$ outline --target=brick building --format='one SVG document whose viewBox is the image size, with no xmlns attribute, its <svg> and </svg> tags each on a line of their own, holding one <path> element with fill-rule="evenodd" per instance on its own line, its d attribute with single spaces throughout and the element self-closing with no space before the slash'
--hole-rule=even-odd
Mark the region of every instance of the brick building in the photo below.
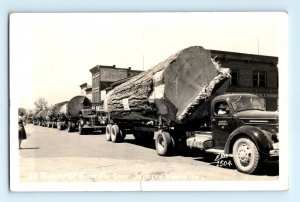
<svg viewBox="0 0 300 202">
<path fill-rule="evenodd" d="M 80 85 L 81 91 L 81 95 L 84 95 L 85 96 L 92 101 L 92 86 L 87 84 L 88 83 L 84 83 Z"/>
<path fill-rule="evenodd" d="M 111 66 L 97 65 L 91 69 L 90 70 L 90 71 L 92 75 L 92 101 L 93 105 L 97 108 L 101 105 L 101 90 L 103 90 L 110 86 L 110 84 L 123 79 L 134 76 L 142 72 L 143 71 L 133 70 L 132 71 L 131 67 L 127 68 L 118 68 L 117 69 L 115 65 Z"/>
<path fill-rule="evenodd" d="M 258 95 L 265 106 L 267 110 L 272 111 L 278 110 L 278 66 L 277 68 L 278 61 L 278 57 L 258 55 L 230 52 L 215 50 L 211 50 L 212 59 L 213 58 L 221 64 L 221 66 L 226 67 L 231 69 L 231 77 L 232 75 L 230 86 L 227 93 L 250 93 Z"/>
</svg>

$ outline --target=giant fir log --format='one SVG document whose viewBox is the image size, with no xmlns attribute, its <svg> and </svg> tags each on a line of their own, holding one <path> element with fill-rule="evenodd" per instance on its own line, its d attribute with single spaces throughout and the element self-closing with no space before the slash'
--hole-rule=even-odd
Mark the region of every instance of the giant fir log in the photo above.
<svg viewBox="0 0 300 202">
<path fill-rule="evenodd" d="M 48 112 L 47 115 L 48 118 L 51 119 L 54 117 L 58 117 L 56 116 L 58 115 L 61 108 L 64 104 L 68 103 L 68 101 L 64 101 L 66 102 L 61 102 L 54 105 L 55 106 L 50 107 Z"/>
<path fill-rule="evenodd" d="M 67 102 L 64 102 L 61 107 L 60 105 L 60 110 L 59 112 L 60 116 L 65 116 L 69 118 L 76 117 L 78 117 L 80 112 L 80 110 L 87 108 L 91 108 L 92 107 L 92 103 L 91 102 L 87 97 L 83 96 L 75 96 Z"/>
<path fill-rule="evenodd" d="M 209 114 L 210 104 L 211 100 L 216 96 L 224 93 L 228 87 L 230 74 L 228 68 L 222 68 L 215 62 L 211 58 L 210 51 L 198 46 L 193 46 L 180 51 L 148 70 L 136 76 L 116 87 L 108 92 L 104 103 L 104 107 L 110 114 L 112 119 L 144 121 L 149 120 L 157 120 L 159 116 L 168 122 L 174 122 L 178 124 L 182 124 L 193 121 L 206 118 Z"/>
</svg>

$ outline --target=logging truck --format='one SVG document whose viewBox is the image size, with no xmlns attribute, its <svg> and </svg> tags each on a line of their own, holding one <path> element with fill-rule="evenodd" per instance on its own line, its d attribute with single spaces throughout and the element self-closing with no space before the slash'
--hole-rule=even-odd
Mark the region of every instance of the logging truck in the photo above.
<svg viewBox="0 0 300 202">
<path fill-rule="evenodd" d="M 149 141 L 155 139 L 155 146 L 158 154 L 163 156 L 172 154 L 179 142 L 184 142 L 189 148 L 197 148 L 206 152 L 211 153 L 231 155 L 238 170 L 249 174 L 255 172 L 263 159 L 279 159 L 278 112 L 267 112 L 257 96 L 249 94 L 225 94 L 229 84 L 230 72 L 227 68 L 222 68 L 212 59 L 209 51 L 201 47 L 196 46 L 182 50 L 150 69 L 132 78 L 108 91 L 104 100 L 104 108 L 109 114 L 106 129 L 106 141 L 122 142 L 127 134 L 132 134 L 137 141 Z"/>
<path fill-rule="evenodd" d="M 44 109 L 37 114 L 38 125 L 44 127 L 47 125 L 47 114 L 49 109 Z"/>
<path fill-rule="evenodd" d="M 84 109 L 90 109 L 92 106 L 92 104 L 88 98 L 84 96 L 75 96 L 67 102 L 64 103 L 60 108 L 60 110 L 58 114 L 57 123 L 57 128 L 60 130 L 67 128 L 68 132 L 72 132 L 78 129 L 78 124 L 80 119 L 81 111 Z"/>
<path fill-rule="evenodd" d="M 80 118 L 78 124 L 78 132 L 81 136 L 82 135 L 94 132 L 92 131 L 100 130 L 102 134 L 103 133 L 104 133 L 106 128 L 107 122 L 107 112 L 103 111 L 97 111 L 94 109 L 82 109 L 80 114 Z"/>
<path fill-rule="evenodd" d="M 54 106 L 50 108 L 47 114 L 47 126 L 49 127 L 56 128 L 57 126 L 57 122 L 59 117 L 59 113 L 61 108 L 69 102 L 67 101 L 59 103 L 58 103 L 54 105 Z"/>
</svg>

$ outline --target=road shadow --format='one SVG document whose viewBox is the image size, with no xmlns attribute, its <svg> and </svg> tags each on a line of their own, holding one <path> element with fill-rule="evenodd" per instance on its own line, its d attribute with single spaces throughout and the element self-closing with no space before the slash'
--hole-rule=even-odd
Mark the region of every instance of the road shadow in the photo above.
<svg viewBox="0 0 300 202">
<path fill-rule="evenodd" d="M 18 149 L 21 150 L 27 150 L 36 149 L 40 149 L 40 147 L 22 147 Z"/>
<path fill-rule="evenodd" d="M 135 145 L 140 146 L 151 149 L 156 150 L 155 145 L 155 141 L 154 139 L 149 141 L 138 141 L 134 139 L 126 139 L 125 138 L 124 143 L 127 143 Z"/>
<path fill-rule="evenodd" d="M 225 157 L 221 158 L 217 155 L 211 154 L 203 154 L 203 156 L 195 158 L 194 159 L 194 160 L 208 163 L 213 166 L 219 167 L 227 169 L 235 170 L 237 169 L 234 163 L 234 161 L 232 157 Z M 250 175 L 259 176 L 279 176 L 279 162 L 277 161 L 264 160 L 259 166 L 255 172 Z"/>
<path fill-rule="evenodd" d="M 97 135 L 104 135 L 106 134 L 100 131 L 97 131 L 87 132 L 84 134 L 79 134 L 79 132 L 77 131 L 74 131 L 70 132 L 67 133 L 71 134 L 77 134 L 82 136 Z"/>
<path fill-rule="evenodd" d="M 260 166 L 254 174 L 254 175 L 263 176 L 261 175 L 272 176 L 279 176 L 279 161 L 273 161 L 265 160 Z"/>
<path fill-rule="evenodd" d="M 210 165 L 223 168 L 226 169 L 235 170 L 237 169 L 235 165 L 232 157 L 225 156 L 220 154 L 215 154 L 207 153 L 198 149 L 194 149 L 190 148 L 185 145 L 185 142 L 179 142 L 176 146 L 175 150 L 171 156 L 178 156 L 189 157 L 193 158 L 193 160 L 207 163 Z M 251 174 L 251 175 L 262 176 L 278 176 L 279 174 L 279 163 L 275 161 L 270 161 L 266 160 L 262 162 L 262 164 L 258 168 L 255 173 Z M 154 150 L 156 150 L 155 145 L 155 140 L 145 142 L 141 142 L 134 139 L 125 139 L 123 143 L 127 143 L 147 148 Z"/>
</svg>

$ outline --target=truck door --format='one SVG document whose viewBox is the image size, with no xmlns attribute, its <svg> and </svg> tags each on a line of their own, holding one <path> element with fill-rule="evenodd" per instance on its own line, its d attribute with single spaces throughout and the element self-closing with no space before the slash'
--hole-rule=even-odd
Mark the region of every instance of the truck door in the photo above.
<svg viewBox="0 0 300 202">
<path fill-rule="evenodd" d="M 219 100 L 214 103 L 213 103 L 212 107 L 211 124 L 212 134 L 216 150 L 217 149 L 224 149 L 227 140 L 232 131 L 237 128 L 237 121 L 236 121 L 229 104 L 224 100 Z"/>
</svg>

